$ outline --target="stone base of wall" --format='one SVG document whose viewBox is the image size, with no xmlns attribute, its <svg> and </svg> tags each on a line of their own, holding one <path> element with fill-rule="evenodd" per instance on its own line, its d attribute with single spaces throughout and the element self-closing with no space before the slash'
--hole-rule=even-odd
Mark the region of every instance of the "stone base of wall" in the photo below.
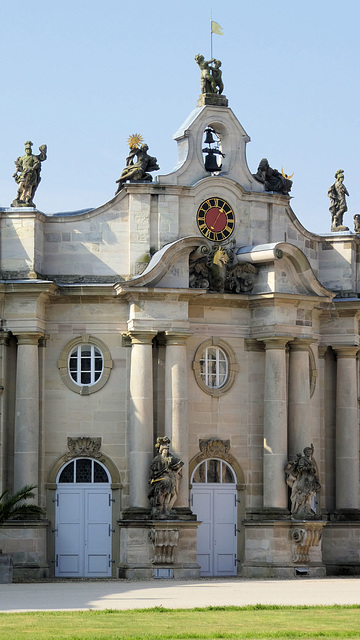
<svg viewBox="0 0 360 640">
<path fill-rule="evenodd" d="M 14 580 L 21 579 L 27 579 L 40 580 L 49 576 L 49 565 L 47 559 L 47 530 L 49 525 L 49 521 L 40 520 L 38 521 L 13 521 L 1 526 L 0 531 L 0 548 L 4 554 L 10 554 L 13 562 L 13 576 Z"/>
<path fill-rule="evenodd" d="M 322 559 L 322 532 L 327 522 L 309 521 L 248 521 L 244 521 L 245 535 L 245 548 L 244 561 L 241 572 L 241 577 L 252 578 L 288 578 L 296 576 L 302 576 L 321 577 L 326 575 L 326 569 Z"/>
<path fill-rule="evenodd" d="M 200 568 L 197 562 L 197 527 L 201 523 L 194 521 L 168 520 L 164 521 L 140 520 L 122 520 L 118 522 L 120 529 L 120 562 L 118 566 L 118 578 L 142 579 L 155 577 L 155 569 L 170 569 L 174 579 L 198 579 L 200 575 Z"/>
<path fill-rule="evenodd" d="M 8 584 L 12 583 L 13 579 L 13 565 L 12 558 L 10 554 L 0 554 L 0 584 Z"/>
<path fill-rule="evenodd" d="M 324 531 L 323 541 L 322 545 L 323 549 L 323 561 L 326 566 L 327 575 L 360 575 L 360 547 L 359 543 L 360 537 L 360 522 L 355 522 L 351 521 L 345 522 L 329 522 Z"/>
</svg>

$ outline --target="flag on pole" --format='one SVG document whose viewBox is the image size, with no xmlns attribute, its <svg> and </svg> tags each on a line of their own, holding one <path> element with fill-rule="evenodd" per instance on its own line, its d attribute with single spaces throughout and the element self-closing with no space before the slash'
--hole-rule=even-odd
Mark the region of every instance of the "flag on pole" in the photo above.
<svg viewBox="0 0 360 640">
<path fill-rule="evenodd" d="M 219 35 L 223 35 L 223 30 L 221 26 L 216 22 L 211 19 L 211 33 L 214 33 Z"/>
</svg>

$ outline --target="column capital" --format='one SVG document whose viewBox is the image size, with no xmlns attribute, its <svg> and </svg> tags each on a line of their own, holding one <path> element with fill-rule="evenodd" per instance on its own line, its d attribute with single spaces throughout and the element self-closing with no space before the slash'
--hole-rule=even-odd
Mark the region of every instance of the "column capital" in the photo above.
<svg viewBox="0 0 360 640">
<path fill-rule="evenodd" d="M 157 332 L 145 331 L 135 330 L 137 331 L 129 331 L 128 334 L 129 337 L 132 345 L 151 345 L 152 343 L 153 338 L 157 335 Z"/>
<path fill-rule="evenodd" d="M 11 335 L 10 332 L 0 332 L 0 345 L 3 345 L 8 346 L 9 344 L 10 339 Z"/>
<path fill-rule="evenodd" d="M 265 350 L 265 346 L 263 342 L 258 340 L 259 339 L 251 338 L 246 338 L 245 341 L 246 351 L 250 351 L 249 352 L 253 351 L 258 352 L 262 352 Z"/>
<path fill-rule="evenodd" d="M 299 337 L 301 338 L 295 338 L 295 340 L 289 342 L 289 346 L 291 351 L 305 351 L 307 352 L 311 344 L 315 343 L 316 339 L 309 338 L 305 338 Z"/>
<path fill-rule="evenodd" d="M 318 347 L 318 355 L 319 359 L 325 359 L 327 353 L 329 348 L 329 345 L 321 344 Z"/>
<path fill-rule="evenodd" d="M 359 351 L 360 346 L 350 345 L 332 345 L 332 349 L 335 351 L 337 359 L 338 358 L 351 358 L 355 359 Z"/>
<path fill-rule="evenodd" d="M 291 338 L 288 336 L 270 336 L 272 337 L 268 337 L 259 339 L 260 341 L 264 343 L 266 351 L 267 350 L 285 350 L 288 343 Z"/>
<path fill-rule="evenodd" d="M 165 342 L 166 346 L 185 346 L 186 344 L 187 339 L 189 338 L 191 334 L 190 332 L 170 331 L 166 331 L 165 334 Z"/>
<path fill-rule="evenodd" d="M 16 336 L 18 345 L 34 345 L 38 346 L 39 342 L 39 339 L 43 337 L 43 334 L 39 332 L 39 333 L 33 332 L 35 333 L 19 333 L 14 335 Z"/>
</svg>

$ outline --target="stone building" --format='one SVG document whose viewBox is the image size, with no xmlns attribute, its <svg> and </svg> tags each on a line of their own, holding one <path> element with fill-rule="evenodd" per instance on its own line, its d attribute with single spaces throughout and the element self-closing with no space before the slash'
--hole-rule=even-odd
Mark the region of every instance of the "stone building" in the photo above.
<svg viewBox="0 0 360 640">
<path fill-rule="evenodd" d="M 178 164 L 170 175 L 158 175 L 154 182 L 127 182 L 115 197 L 97 209 L 50 215 L 28 207 L 0 209 L 1 322 L 0 343 L 0 488 L 15 490 L 26 484 L 37 484 L 39 504 L 46 510 L 41 520 L 10 522 L 0 528 L 0 548 L 13 555 L 16 576 L 104 577 L 291 576 L 302 571 L 315 575 L 359 572 L 359 420 L 358 416 L 359 284 L 359 237 L 347 231 L 319 236 L 304 229 L 291 208 L 288 189 L 270 188 L 249 172 L 245 146 L 250 139 L 223 97 L 218 101 L 204 97 L 176 133 Z M 150 516 L 148 476 L 156 438 L 167 434 L 172 452 L 185 463 L 173 517 L 153 521 Z M 312 444 L 320 485 L 311 504 L 312 518 L 293 519 L 284 470 L 287 462 Z"/>
</svg>

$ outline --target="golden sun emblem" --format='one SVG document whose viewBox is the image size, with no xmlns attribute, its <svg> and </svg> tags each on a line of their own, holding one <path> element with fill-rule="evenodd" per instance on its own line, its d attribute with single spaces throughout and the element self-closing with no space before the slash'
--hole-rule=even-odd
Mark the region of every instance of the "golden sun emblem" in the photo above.
<svg viewBox="0 0 360 640">
<path fill-rule="evenodd" d="M 282 167 L 281 173 L 282 172 L 283 177 L 287 179 L 291 179 L 293 177 L 294 173 L 294 171 L 291 175 L 287 175 L 284 171 Z"/>
<path fill-rule="evenodd" d="M 131 135 L 130 135 L 127 141 L 128 145 L 129 145 L 130 149 L 135 149 L 139 147 L 142 142 L 143 144 L 143 139 L 142 135 L 136 133 Z"/>
</svg>

